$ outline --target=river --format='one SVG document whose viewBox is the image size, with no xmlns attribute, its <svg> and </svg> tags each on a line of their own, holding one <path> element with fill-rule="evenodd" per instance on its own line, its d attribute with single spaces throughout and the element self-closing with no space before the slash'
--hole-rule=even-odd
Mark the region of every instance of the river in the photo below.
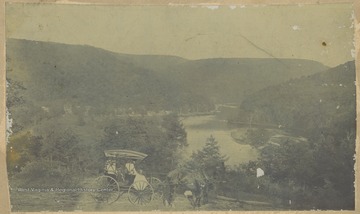
<svg viewBox="0 0 360 214">
<path fill-rule="evenodd" d="M 231 132 L 237 130 L 237 129 L 229 127 L 226 121 L 218 118 L 214 115 L 208 115 L 206 116 L 194 116 L 186 117 L 182 118 L 182 122 L 186 130 L 188 143 L 187 154 L 190 155 L 194 151 L 202 149 L 206 142 L 206 139 L 212 135 L 215 138 L 219 145 L 221 154 L 225 155 L 229 158 L 225 164 L 231 166 L 239 164 L 248 162 L 250 160 L 256 160 L 258 155 L 257 150 L 248 145 L 236 143 L 231 136 Z"/>
</svg>

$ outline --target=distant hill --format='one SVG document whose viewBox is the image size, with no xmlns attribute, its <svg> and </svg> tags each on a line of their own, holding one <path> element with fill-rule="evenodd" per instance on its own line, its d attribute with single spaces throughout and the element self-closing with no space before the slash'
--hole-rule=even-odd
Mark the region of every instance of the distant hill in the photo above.
<svg viewBox="0 0 360 214">
<path fill-rule="evenodd" d="M 327 70 L 329 68 L 319 63 L 311 60 L 291 59 L 277 59 L 255 58 L 215 58 L 196 60 L 186 60 L 180 57 L 168 56 L 136 55 L 121 55 L 122 59 L 126 58 L 127 62 L 152 70 L 159 74 L 166 76 L 168 80 L 176 82 L 183 88 L 187 88 L 193 91 L 211 98 L 216 103 L 220 103 L 235 102 L 240 103 L 243 97 L 265 87 L 278 84 L 287 80 Z"/>
<path fill-rule="evenodd" d="M 244 96 L 269 86 L 281 83 L 290 79 L 319 72 L 327 69 L 327 67 L 317 62 L 306 60 L 282 59 L 224 59 L 220 58 L 199 60 L 189 60 L 173 56 L 134 55 L 116 53 L 93 47 L 81 45 L 68 45 L 64 44 L 13 39 L 8 39 L 6 44 L 8 65 L 7 78 L 22 82 L 27 89 L 26 97 L 37 102 L 52 102 L 56 100 L 84 105 L 96 106 L 139 107 L 149 110 L 171 110 L 182 108 L 191 111 L 199 110 L 204 111 L 210 110 L 215 103 L 240 102 Z"/>
<path fill-rule="evenodd" d="M 315 131 L 324 131 L 325 129 L 342 132 L 355 128 L 356 108 L 355 66 L 354 60 L 322 72 L 297 79 L 291 80 L 275 86 L 268 87 L 253 94 L 245 98 L 241 106 L 241 111 L 238 118 L 234 121 L 246 121 L 251 117 L 253 123 L 269 123 L 276 124 L 299 134 L 309 133 Z"/>
<path fill-rule="evenodd" d="M 317 62 L 306 60 L 282 59 L 250 59 L 243 58 L 239 59 L 231 58 L 217 58 L 213 59 L 208 59 L 189 61 L 185 62 L 173 67 L 172 71 L 177 74 L 176 76 L 185 88 L 191 88 L 201 94 L 207 94 L 215 103 L 236 102 L 240 103 L 244 96 L 255 92 L 268 86 L 275 85 L 293 78 L 316 73 L 328 69 L 325 66 Z"/>
<path fill-rule="evenodd" d="M 170 82 L 149 69 L 139 66 L 134 65 L 126 56 L 87 46 L 67 45 L 52 43 L 10 39 L 7 42 L 7 53 L 8 69 L 7 78 L 23 82 L 27 90 L 27 98 L 32 99 L 38 102 L 51 102 L 55 100 L 61 100 L 68 103 L 75 103 L 79 105 L 100 106 L 113 106 L 126 108 L 131 107 L 140 107 L 152 110 L 170 109 L 190 103 L 202 103 L 209 104 L 204 97 L 193 93 L 185 88 L 180 90 L 176 82 Z"/>
</svg>

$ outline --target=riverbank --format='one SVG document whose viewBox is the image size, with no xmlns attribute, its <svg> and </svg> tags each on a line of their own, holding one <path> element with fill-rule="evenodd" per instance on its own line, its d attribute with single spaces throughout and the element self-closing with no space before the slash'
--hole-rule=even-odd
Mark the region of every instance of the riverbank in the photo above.
<svg viewBox="0 0 360 214">
<path fill-rule="evenodd" d="M 252 160 L 256 160 L 258 156 L 258 151 L 249 145 L 244 144 L 240 144 L 233 139 L 232 135 L 230 134 L 238 129 L 233 128 L 228 125 L 226 120 L 222 120 L 218 118 L 214 115 L 207 115 L 205 116 L 194 116 L 181 118 L 184 126 L 187 133 L 187 139 L 189 145 L 185 152 L 189 156 L 194 152 L 201 149 L 205 144 L 208 137 L 213 136 L 217 141 L 220 147 L 221 154 L 228 156 L 228 161 L 224 164 L 232 166 L 247 162 Z"/>
</svg>

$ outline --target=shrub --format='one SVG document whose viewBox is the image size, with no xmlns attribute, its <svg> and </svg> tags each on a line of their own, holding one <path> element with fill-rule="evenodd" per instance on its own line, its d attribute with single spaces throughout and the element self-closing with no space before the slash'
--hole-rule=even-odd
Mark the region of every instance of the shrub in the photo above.
<svg viewBox="0 0 360 214">
<path fill-rule="evenodd" d="M 70 188 L 78 186 L 78 181 L 75 177 L 70 174 L 65 170 L 58 168 L 53 168 L 48 162 L 42 161 L 35 161 L 26 165 L 19 173 L 15 174 L 14 179 L 17 186 L 25 188 Z"/>
</svg>

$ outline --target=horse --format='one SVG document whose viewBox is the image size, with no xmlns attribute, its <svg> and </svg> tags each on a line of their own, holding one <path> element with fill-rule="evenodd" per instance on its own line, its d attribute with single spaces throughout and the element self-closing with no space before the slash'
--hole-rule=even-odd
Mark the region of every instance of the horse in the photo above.
<svg viewBox="0 0 360 214">
<path fill-rule="evenodd" d="M 204 192 L 206 184 L 202 183 L 200 183 L 200 181 L 195 179 L 192 183 L 188 183 L 183 185 L 187 188 L 186 189 L 184 192 L 184 195 L 189 201 L 193 207 L 193 208 L 200 207 L 201 205 L 201 201 L 205 195 Z"/>
<path fill-rule="evenodd" d="M 183 192 L 184 196 L 188 199 L 193 208 L 199 207 L 203 204 L 206 204 L 208 201 L 208 192 L 210 188 L 211 184 L 208 179 L 206 175 L 197 171 L 179 168 L 168 173 L 165 182 L 165 187 L 166 187 L 164 191 L 163 202 L 165 206 L 174 206 L 175 195 L 176 189 Z"/>
</svg>

